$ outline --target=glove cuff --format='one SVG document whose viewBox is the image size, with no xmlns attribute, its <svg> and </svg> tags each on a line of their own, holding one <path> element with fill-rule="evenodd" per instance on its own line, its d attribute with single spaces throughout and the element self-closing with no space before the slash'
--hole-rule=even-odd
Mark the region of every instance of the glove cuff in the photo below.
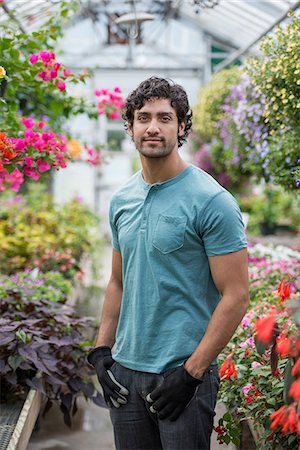
<svg viewBox="0 0 300 450">
<path fill-rule="evenodd" d="M 103 358 L 109 356 L 111 357 L 111 348 L 107 346 L 101 346 L 95 348 L 88 354 L 87 359 L 90 364 L 94 366 L 98 358 Z"/>
<path fill-rule="evenodd" d="M 191 386 L 195 386 L 195 387 L 202 383 L 204 381 L 205 371 L 204 374 L 199 379 L 192 376 L 186 369 L 184 365 L 183 364 L 183 368 L 185 373 L 186 383 Z"/>
</svg>

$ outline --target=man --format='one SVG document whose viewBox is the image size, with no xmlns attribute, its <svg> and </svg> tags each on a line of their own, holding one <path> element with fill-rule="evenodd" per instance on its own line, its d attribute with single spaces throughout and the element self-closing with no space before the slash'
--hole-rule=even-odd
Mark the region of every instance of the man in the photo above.
<svg viewBox="0 0 300 450">
<path fill-rule="evenodd" d="M 113 239 L 112 272 L 106 293 L 96 347 L 88 356 L 89 362 L 94 365 L 110 411 L 117 449 L 179 449 L 192 450 L 209 449 L 219 380 L 216 357 L 228 342 L 246 311 L 248 300 L 247 246 L 240 211 L 233 197 L 208 174 L 181 159 L 178 151 L 191 129 L 191 113 L 186 93 L 182 87 L 162 78 L 153 77 L 144 81 L 127 98 L 124 115 L 127 129 L 140 155 L 142 170 L 136 174 L 114 196 L 111 202 L 110 217 Z M 113 359 L 110 351 L 115 343 L 116 347 Z"/>
</svg>

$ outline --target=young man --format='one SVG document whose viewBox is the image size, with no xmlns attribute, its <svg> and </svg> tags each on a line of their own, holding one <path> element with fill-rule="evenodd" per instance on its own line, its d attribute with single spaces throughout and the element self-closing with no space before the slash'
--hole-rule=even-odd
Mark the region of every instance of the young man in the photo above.
<svg viewBox="0 0 300 450">
<path fill-rule="evenodd" d="M 196 450 L 209 449 L 219 380 L 216 357 L 228 342 L 245 313 L 248 302 L 247 246 L 240 212 L 235 199 L 208 174 L 182 160 L 178 151 L 191 129 L 191 113 L 186 93 L 182 87 L 162 78 L 153 77 L 144 81 L 127 98 L 124 115 L 127 131 L 131 136 L 140 155 L 142 170 L 136 174 L 114 196 L 111 202 L 110 217 L 113 238 L 112 273 L 107 289 L 96 347 L 88 356 L 89 362 L 94 365 L 110 411 L 117 449 L 141 449 Z M 115 352 L 112 359 L 111 350 L 115 343 Z"/>
</svg>

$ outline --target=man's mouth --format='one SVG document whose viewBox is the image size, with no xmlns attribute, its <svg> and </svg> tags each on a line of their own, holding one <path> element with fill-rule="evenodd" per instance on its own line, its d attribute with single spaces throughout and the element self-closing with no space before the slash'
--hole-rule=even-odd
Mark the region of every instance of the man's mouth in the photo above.
<svg viewBox="0 0 300 450">
<path fill-rule="evenodd" d="M 160 142 L 163 140 L 159 138 L 154 138 L 154 137 L 152 138 L 148 138 L 142 139 L 146 142 Z"/>
</svg>

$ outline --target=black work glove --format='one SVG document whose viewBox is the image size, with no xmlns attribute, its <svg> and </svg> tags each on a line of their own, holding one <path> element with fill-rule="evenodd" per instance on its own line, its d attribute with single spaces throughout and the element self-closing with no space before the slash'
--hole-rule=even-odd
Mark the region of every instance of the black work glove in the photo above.
<svg viewBox="0 0 300 450">
<path fill-rule="evenodd" d="M 203 382 L 203 379 L 197 379 L 190 375 L 183 366 L 179 366 L 168 375 L 167 375 L 162 384 L 147 395 L 146 400 L 151 404 L 150 411 L 154 413 L 157 412 L 159 419 L 165 419 L 167 418 L 171 421 L 175 421 L 180 415 L 189 403 L 194 395 L 198 385 Z"/>
<path fill-rule="evenodd" d="M 127 389 L 118 382 L 115 378 L 113 374 L 109 369 L 112 365 L 114 361 L 111 354 L 111 348 L 103 346 L 94 349 L 89 353 L 87 359 L 90 364 L 93 365 L 96 371 L 98 378 L 103 390 L 104 399 L 109 406 L 113 406 L 119 408 L 123 404 L 127 404 L 127 399 L 126 397 L 129 393 Z"/>
</svg>

